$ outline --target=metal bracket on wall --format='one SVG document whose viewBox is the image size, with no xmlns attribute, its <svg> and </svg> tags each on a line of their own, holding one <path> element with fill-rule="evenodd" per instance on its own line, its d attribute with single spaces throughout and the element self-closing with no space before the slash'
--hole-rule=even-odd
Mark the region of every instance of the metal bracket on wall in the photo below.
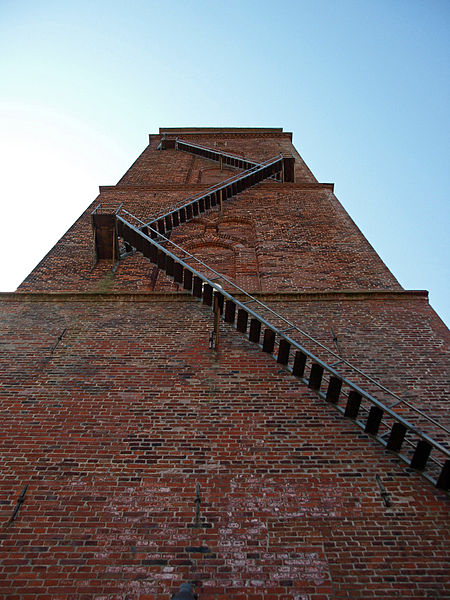
<svg viewBox="0 0 450 600">
<path fill-rule="evenodd" d="M 25 500 L 25 498 L 28 488 L 28 484 L 27 484 L 22 491 L 16 503 L 16 505 L 12 515 L 9 520 L 7 524 L 9 525 L 10 524 L 15 520 L 20 509 Z"/>
</svg>

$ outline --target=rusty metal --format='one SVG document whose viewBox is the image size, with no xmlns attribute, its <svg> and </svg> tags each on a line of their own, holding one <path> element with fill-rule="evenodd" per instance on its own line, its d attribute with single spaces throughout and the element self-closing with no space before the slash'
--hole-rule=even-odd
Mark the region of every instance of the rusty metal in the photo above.
<svg viewBox="0 0 450 600">
<path fill-rule="evenodd" d="M 14 509 L 13 513 L 8 522 L 8 524 L 12 523 L 15 520 L 18 513 L 21 507 L 25 500 L 26 493 L 28 489 L 28 484 L 27 484 L 22 491 L 16 503 L 15 509 Z"/>
<path fill-rule="evenodd" d="M 67 330 L 67 328 L 64 328 L 60 335 L 58 337 L 55 343 L 51 349 L 51 352 L 49 353 L 53 354 L 54 350 L 55 350 L 62 339 L 64 335 Z"/>
<path fill-rule="evenodd" d="M 387 491 L 382 482 L 380 477 L 377 473 L 375 477 L 375 478 L 380 491 L 381 496 L 386 507 L 390 507 L 391 505 L 390 495 Z"/>
<path fill-rule="evenodd" d="M 198 595 L 194 591 L 193 586 L 189 583 L 183 583 L 180 587 L 178 593 L 171 595 L 171 600 L 198 600 Z"/>
</svg>

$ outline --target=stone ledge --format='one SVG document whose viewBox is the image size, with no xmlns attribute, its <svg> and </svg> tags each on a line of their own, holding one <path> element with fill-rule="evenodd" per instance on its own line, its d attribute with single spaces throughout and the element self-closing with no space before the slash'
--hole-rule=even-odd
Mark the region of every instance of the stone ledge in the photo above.
<svg viewBox="0 0 450 600">
<path fill-rule="evenodd" d="M 212 135 L 214 138 L 248 136 L 253 137 L 285 137 L 292 141 L 292 132 L 283 131 L 283 128 L 259 128 L 249 127 L 237 128 L 233 127 L 229 128 L 215 127 L 160 127 L 159 130 L 159 136 L 166 135 L 170 137 L 177 136 L 188 136 L 192 135 L 199 136 L 205 136 Z M 149 134 L 150 139 L 158 134 Z"/>
<path fill-rule="evenodd" d="M 9 302 L 184 302 L 193 300 L 193 296 L 187 292 L 71 292 L 0 292 L 0 301 Z M 408 300 L 412 298 L 418 298 L 428 300 L 428 291 L 423 290 L 313 290 L 302 292 L 260 292 L 254 293 L 254 297 L 264 302 L 301 302 L 349 300 L 353 301 L 364 300 Z M 239 300 L 245 298 L 244 294 L 236 293 L 235 297 Z"/>
<path fill-rule="evenodd" d="M 135 190 L 138 191 L 168 191 L 191 190 L 200 192 L 208 190 L 211 184 L 203 184 L 193 183 L 189 184 L 182 183 L 178 184 L 164 184 L 142 185 L 130 185 L 126 184 L 108 185 L 99 185 L 99 194 L 114 191 L 126 192 Z M 258 184 L 258 189 L 273 190 L 281 191 L 282 190 L 307 190 L 328 189 L 334 192 L 334 183 L 304 182 L 287 182 L 283 183 L 262 182 Z"/>
</svg>

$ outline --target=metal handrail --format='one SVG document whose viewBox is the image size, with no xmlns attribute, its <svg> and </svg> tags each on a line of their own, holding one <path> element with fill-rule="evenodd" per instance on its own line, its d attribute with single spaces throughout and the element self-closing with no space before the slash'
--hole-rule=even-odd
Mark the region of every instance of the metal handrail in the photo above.
<svg viewBox="0 0 450 600">
<path fill-rule="evenodd" d="M 190 141 L 189 142 L 178 138 L 176 138 L 175 143 L 175 149 L 178 150 L 178 144 L 179 144 L 196 148 L 218 155 L 220 157 L 230 158 L 230 159 L 251 164 L 254 166 L 258 166 L 262 164 L 262 163 L 239 156 L 224 152 L 220 150 L 206 146 L 201 145 Z M 268 178 L 277 181 L 274 174 Z M 205 158 L 216 161 L 217 159 L 209 157 L 203 157 Z M 181 148 L 181 150 L 189 152 L 188 150 Z M 236 166 L 226 162 L 229 166 Z M 194 151 L 190 153 L 197 155 Z"/>
<path fill-rule="evenodd" d="M 202 198 L 220 190 L 226 187 L 231 183 L 237 182 L 250 175 L 258 172 L 264 168 L 270 166 L 283 158 L 281 154 L 280 154 L 246 170 L 216 184 L 205 190 L 200 191 L 174 205 L 165 212 L 158 213 L 158 215 L 145 223 L 145 226 L 150 226 L 157 221 L 170 215 L 174 212 L 191 204 L 192 204 Z"/>
<path fill-rule="evenodd" d="M 210 271 L 218 278 L 230 285 L 241 294 L 249 299 L 240 304 L 249 312 L 250 312 L 246 305 L 250 302 L 254 302 L 277 318 L 284 322 L 288 327 L 289 332 L 293 329 L 336 358 L 346 365 L 352 370 L 366 379 L 383 391 L 397 399 L 426 420 L 446 433 L 450 433 L 448 429 L 437 421 L 410 403 L 400 397 L 354 365 L 350 361 L 346 360 L 322 343 L 278 313 L 255 297 L 250 294 L 224 275 L 220 273 L 174 242 L 154 229 L 150 227 L 148 228 L 157 234 L 158 238 L 180 251 L 185 255 Z M 122 208 L 122 211 L 137 221 L 143 226 L 148 226 L 142 220 Z M 285 330 L 280 330 L 271 325 L 270 328 L 277 331 L 285 340 L 291 339 L 285 335 Z M 386 407 L 391 410 L 393 407 Z"/>
<path fill-rule="evenodd" d="M 178 143 L 184 144 L 188 146 L 192 146 L 206 151 L 211 152 L 237 160 L 238 160 L 252 164 L 255 166 L 262 165 L 259 162 L 252 160 L 239 156 L 224 152 L 220 150 L 201 145 L 190 141 L 189 142 L 177 138 L 175 142 L 176 148 Z"/>
<path fill-rule="evenodd" d="M 166 248 L 119 215 L 117 215 L 117 219 L 153 245 L 158 249 L 188 270 L 206 284 L 210 285 L 212 289 L 219 293 L 252 316 L 265 326 L 309 358 L 312 362 L 321 366 L 328 374 L 337 378 L 350 389 L 358 393 L 363 398 L 382 410 L 384 414 L 388 415 L 395 421 L 405 427 L 407 432 L 415 434 L 446 457 L 450 457 L 450 451 L 432 438 L 427 434 L 416 427 L 410 422 L 353 382 L 308 350 L 295 340 L 288 336 L 247 305 L 236 298 L 216 283 L 217 279 L 223 279 L 230 283 L 240 290 L 240 288 L 231 282 L 225 277 L 192 255 L 190 255 L 197 262 L 205 266 L 217 276 L 213 280 L 207 277 Z M 407 456 L 397 451 L 397 456 L 409 465 L 409 460 Z M 387 446 L 387 442 L 379 435 L 375 433 L 375 437 L 382 445 Z M 436 480 L 427 473 L 421 472 L 429 480 L 436 485 Z M 155 230 L 150 229 L 165 241 L 170 241 Z M 360 427 L 364 428 L 364 423 L 358 419 L 354 420 Z M 325 394 L 319 390 L 319 397 L 326 398 Z M 442 467 L 442 463 L 436 460 L 431 461 Z M 305 378 L 300 377 L 304 383 L 309 383 Z M 343 407 L 337 406 L 339 410 L 343 411 Z M 286 366 L 292 372 L 292 367 Z M 261 304 L 258 300 L 253 299 Z M 272 312 L 270 308 L 266 307 Z"/>
<path fill-rule="evenodd" d="M 96 214 L 98 210 L 105 206 L 105 203 L 99 202 L 95 207 L 91 214 L 92 215 Z M 114 212 L 114 214 L 116 214 L 121 210 L 123 206 L 123 201 L 119 206 Z"/>
</svg>

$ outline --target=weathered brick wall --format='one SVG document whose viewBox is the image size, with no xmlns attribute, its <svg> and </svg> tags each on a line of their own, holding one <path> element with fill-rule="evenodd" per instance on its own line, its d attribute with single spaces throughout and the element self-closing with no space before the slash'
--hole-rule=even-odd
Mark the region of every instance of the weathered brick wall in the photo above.
<svg viewBox="0 0 450 600">
<path fill-rule="evenodd" d="M 399 462 L 257 348 L 223 325 L 220 351 L 208 350 L 211 314 L 199 304 L 178 294 L 178 302 L 133 301 L 131 296 L 120 301 L 31 301 L 25 296 L 4 299 L 0 351 L 2 438 L 0 489 L 1 540 L 0 593 L 6 598 L 116 598 L 167 599 L 183 580 L 197 581 L 201 600 L 375 598 L 446 598 L 448 543 L 445 495 Z M 196 482 L 201 484 L 201 527 L 192 529 Z M 30 487 L 16 521 L 6 526 L 18 496 L 26 483 Z M 392 506 L 385 508 L 374 477 L 378 474 L 391 496 Z M 52 348 L 65 327 L 67 331 L 52 353 Z"/>
<path fill-rule="evenodd" d="M 239 133 L 190 133 L 179 131 L 179 133 L 169 133 L 167 138 L 191 141 L 224 152 L 256 161 L 263 161 L 280 154 L 295 156 L 295 175 L 296 181 L 313 183 L 317 181 L 297 151 L 292 144 L 292 136 L 287 133 L 278 132 L 262 133 L 255 132 Z M 120 180 L 118 185 L 145 185 L 150 181 L 156 182 L 191 183 L 202 181 L 202 172 L 212 168 L 211 162 L 200 157 L 187 154 L 180 160 L 179 153 L 172 149 L 165 150 L 162 157 L 156 151 L 164 136 L 160 135 L 149 135 L 149 145 Z"/>
<path fill-rule="evenodd" d="M 317 297 L 307 294 L 293 298 L 291 302 L 266 302 L 269 306 L 312 337 L 419 410 L 423 411 L 449 430 L 450 426 L 447 396 L 450 382 L 449 366 L 449 331 L 429 305 L 426 294 L 422 292 L 377 293 L 369 292 L 353 294 L 324 294 Z M 448 435 L 403 403 L 396 405 L 397 412 L 440 441 L 450 449 Z M 344 364 L 339 364 L 336 369 L 389 406 L 396 403 L 396 399 Z M 333 363 L 338 359 L 302 334 L 292 331 L 291 336 L 311 352 L 329 364 Z M 272 316 L 271 322 L 278 324 Z"/>
<path fill-rule="evenodd" d="M 226 202 L 221 216 L 217 207 L 192 222 L 182 225 L 172 232 L 171 240 L 190 251 L 203 247 L 200 253 L 203 260 L 214 266 L 217 258 L 216 246 L 228 247 L 236 266 L 226 273 L 235 272 L 236 284 L 245 286 L 248 291 L 281 291 L 343 289 L 401 289 L 398 283 L 342 208 L 329 188 L 321 186 L 305 187 L 299 184 L 268 184 L 257 186 Z M 167 285 L 162 274 L 156 288 L 149 280 L 150 265 L 139 257 L 129 257 L 117 265 L 94 264 L 94 250 L 90 214 L 99 201 L 114 212 L 122 203 L 125 209 L 145 221 L 200 189 L 191 187 L 178 189 L 123 189 L 118 187 L 104 190 L 97 199 L 21 285 L 19 290 L 98 290 L 107 275 L 112 281 L 112 289 L 132 289 L 141 290 L 166 289 Z"/>
<path fill-rule="evenodd" d="M 167 600 L 182 581 L 196 581 L 201 600 L 326 600 L 342 598 L 450 598 L 448 571 L 448 498 L 377 443 L 228 325 L 222 325 L 220 350 L 209 350 L 212 313 L 185 293 L 139 253 L 117 262 L 95 261 L 90 213 L 100 201 L 103 211 L 115 211 L 120 205 L 144 221 L 220 179 L 220 170 L 210 161 L 174 150 L 156 150 L 164 132 L 160 131 L 116 186 L 103 186 L 97 199 L 21 285 L 17 294 L 0 294 L 2 315 L 0 338 L 0 465 L 0 595 L 9 599 Z M 259 161 L 280 153 L 296 156 L 296 183 L 265 182 L 224 203 L 223 215 L 215 209 L 173 231 L 170 239 L 234 280 L 319 341 L 442 423 L 447 418 L 448 330 L 428 305 L 426 292 L 404 292 L 336 199 L 330 185 L 319 185 L 292 145 L 290 135 L 278 130 L 165 131 L 168 138 L 182 137 Z M 442 432 L 402 404 L 397 410 L 445 443 Z M 292 336 L 330 364 L 337 357 L 293 330 Z M 18 495 L 27 483 L 29 492 L 15 522 L 8 524 Z M 196 482 L 201 484 L 201 527 L 193 527 Z M 386 508 L 375 478 L 377 474 L 390 495 L 391 506 Z M 339 371 L 363 383 L 343 362 Z M 375 393 L 372 383 L 362 385 Z"/>
<path fill-rule="evenodd" d="M 135 289 L 148 290 L 177 289 L 160 274 L 156 273 L 138 258 L 132 258 L 115 267 L 112 274 L 108 266 L 99 263 L 94 269 L 95 258 L 90 213 L 101 202 L 103 210 L 116 210 L 122 203 L 125 209 L 145 220 L 212 184 L 201 179 L 213 168 L 214 174 L 211 179 L 220 179 L 215 162 L 183 152 L 170 149 L 162 151 L 158 150 L 162 135 L 152 135 L 148 146 L 119 182 L 117 186 L 102 189 L 99 196 L 74 225 L 28 277 L 20 287 L 20 291 L 37 290 L 85 290 L 128 289 L 131 284 Z M 280 286 L 289 287 L 277 273 L 269 274 L 270 284 L 266 281 L 265 266 L 263 258 L 261 276 L 254 271 L 259 267 L 255 239 L 249 249 L 245 248 L 247 240 L 233 234 L 234 227 L 229 218 L 250 222 L 248 226 L 254 229 L 258 226 L 260 240 L 265 237 L 272 221 L 279 219 L 280 207 L 293 202 L 291 197 L 280 197 L 281 186 L 275 183 L 277 196 L 267 201 L 273 194 L 270 184 L 266 193 L 260 191 L 266 187 L 263 183 L 260 190 L 251 190 L 243 197 L 232 201 L 226 208 L 220 226 L 220 243 L 227 243 L 234 256 L 237 250 L 231 246 L 244 241 L 244 248 L 240 248 L 234 260 L 243 264 L 248 259 L 255 264 L 250 274 L 244 273 L 237 264 L 237 282 L 254 290 L 274 288 Z M 253 159 L 262 160 L 283 152 L 296 155 L 297 180 L 304 184 L 316 181 L 291 144 L 290 135 L 274 131 L 260 134 L 200 135 L 184 134 L 188 139 Z M 191 239 L 192 231 L 187 223 L 174 235 Z M 217 225 L 217 210 L 206 217 L 210 221 L 209 234 Z M 301 289 L 312 284 L 306 279 L 288 285 Z M 201 244 L 211 247 L 211 240 L 200 235 L 197 247 Z M 264 210 L 251 216 L 248 211 L 253 211 L 263 201 Z M 281 239 L 292 239 L 292 232 L 281 231 Z M 286 268 L 284 258 L 278 266 L 278 272 L 285 272 Z M 297 219 L 298 211 L 292 208 L 291 218 Z M 223 178 L 238 169 L 224 170 Z M 379 285 L 380 276 L 376 274 L 374 285 Z M 313 285 L 323 286 L 319 278 Z M 261 248 L 261 255 L 265 253 L 267 249 Z M 120 276 L 113 276 L 119 270 Z M 229 232 L 233 239 L 228 239 Z M 280 257 L 273 260 L 280 262 Z"/>
</svg>

